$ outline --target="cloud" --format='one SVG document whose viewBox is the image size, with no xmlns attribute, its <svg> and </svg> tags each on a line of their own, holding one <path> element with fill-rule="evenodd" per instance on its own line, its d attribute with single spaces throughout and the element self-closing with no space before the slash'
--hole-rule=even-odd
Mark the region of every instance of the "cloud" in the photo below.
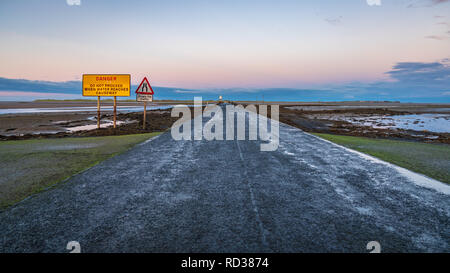
<svg viewBox="0 0 450 273">
<path fill-rule="evenodd" d="M 12 79 L 0 77 L 0 100 L 31 100 L 41 98 L 62 98 L 65 96 L 69 96 L 68 98 L 76 97 L 81 97 L 82 89 L 82 81 L 53 82 L 49 81 L 37 81 L 22 79 Z M 174 99 L 185 100 L 192 99 L 194 95 L 200 95 L 204 97 L 204 99 L 216 99 L 217 97 L 215 93 L 221 92 L 224 90 L 218 90 L 214 91 L 204 90 L 205 91 L 179 88 L 152 86 L 158 99 Z M 137 90 L 138 85 L 132 85 L 130 90 Z M 132 92 L 132 96 L 134 96 L 134 92 Z M 65 94 L 63 95 L 56 95 L 58 94 Z"/>
<path fill-rule="evenodd" d="M 399 82 L 408 83 L 424 84 L 429 85 L 442 84 L 442 86 L 450 86 L 450 66 L 445 63 L 447 62 L 444 61 L 440 62 L 425 63 L 417 62 L 401 62 L 396 64 L 391 71 L 387 72 L 386 73 Z"/>
<path fill-rule="evenodd" d="M 81 0 L 66 0 L 66 3 L 70 6 L 75 6 L 73 5 L 80 6 L 81 4 Z"/>
<path fill-rule="evenodd" d="M 450 0 L 417 0 L 413 1 L 410 1 L 410 4 L 406 7 L 410 8 L 414 8 L 429 7 L 435 6 L 437 5 L 446 3 L 450 3 Z"/>
<path fill-rule="evenodd" d="M 429 39 L 440 40 L 444 40 L 447 38 L 443 36 L 433 35 L 428 35 L 430 36 L 425 36 L 425 38 Z"/>
<path fill-rule="evenodd" d="M 432 4 L 434 5 L 446 3 L 450 2 L 450 0 L 432 0 Z"/>
<path fill-rule="evenodd" d="M 370 6 L 381 6 L 382 4 L 381 0 L 366 0 L 367 4 Z"/>
<path fill-rule="evenodd" d="M 295 88 L 270 88 L 266 89 L 258 88 L 207 89 L 203 90 L 152 86 L 158 99 L 177 99 L 182 100 L 191 99 L 195 96 L 201 96 L 205 99 L 217 99 L 218 94 L 233 100 L 250 100 L 261 99 L 263 94 L 266 100 L 281 101 L 328 101 L 351 100 L 382 100 L 418 102 L 450 102 L 450 57 L 436 62 L 398 62 L 385 74 L 389 76 L 389 80 L 378 81 L 370 83 L 353 82 L 344 84 L 324 85 L 317 85 L 311 86 L 307 89 Z M 0 100 L 21 100 L 33 98 L 59 98 L 57 94 L 77 95 L 81 97 L 81 81 L 60 82 L 34 81 L 19 79 L 0 78 Z M 134 85 L 131 90 L 136 90 L 138 85 Z"/>
<path fill-rule="evenodd" d="M 446 40 L 448 37 L 446 35 L 450 34 L 450 30 L 447 30 L 450 28 L 450 24 L 449 22 L 441 21 L 441 19 L 445 18 L 445 16 L 441 16 L 437 15 L 438 16 L 434 16 L 434 18 L 439 20 L 440 21 L 436 22 L 436 25 L 442 26 L 447 29 L 442 35 L 433 35 L 425 36 L 425 38 L 433 39 L 438 40 Z"/>
<path fill-rule="evenodd" d="M 22 79 L 12 79 L 4 78 L 0 77 L 0 91 L 24 91 L 33 92 L 56 93 L 62 92 L 65 93 L 70 93 L 74 94 L 79 93 L 82 87 L 80 81 L 55 82 L 43 81 L 33 81 Z"/>
<path fill-rule="evenodd" d="M 389 75 L 390 79 L 386 80 L 369 83 L 362 83 L 356 82 L 343 85 L 337 85 L 331 86 L 328 88 L 334 90 L 342 92 L 342 96 L 349 94 L 354 95 L 355 99 L 363 100 L 367 100 L 371 98 L 375 100 L 392 100 L 422 102 L 450 102 L 450 98 L 448 95 L 450 83 L 450 60 L 444 59 L 438 62 L 401 62 L 397 63 L 388 71 L 384 74 Z"/>
<path fill-rule="evenodd" d="M 27 97 L 40 98 L 55 98 L 61 99 L 76 98 L 80 98 L 83 96 L 74 94 L 57 93 L 53 93 L 35 92 L 15 91 L 0 91 L 0 97 L 22 97 L 29 98 Z"/>
</svg>

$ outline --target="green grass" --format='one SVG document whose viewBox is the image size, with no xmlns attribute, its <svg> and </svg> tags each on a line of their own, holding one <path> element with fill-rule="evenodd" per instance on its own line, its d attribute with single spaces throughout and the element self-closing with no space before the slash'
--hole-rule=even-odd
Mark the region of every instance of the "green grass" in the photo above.
<svg viewBox="0 0 450 273">
<path fill-rule="evenodd" d="M 131 135 L 98 137 L 74 138 L 46 139 L 23 140 L 13 141 L 4 141 L 0 142 L 0 208 L 4 208 L 17 202 L 33 194 L 41 191 L 71 176 L 97 164 L 102 161 L 127 150 L 135 145 L 161 133 L 148 133 Z"/>
<path fill-rule="evenodd" d="M 370 155 L 383 160 L 435 179 L 450 184 L 450 145 L 444 144 L 439 144 L 423 143 L 403 141 L 380 139 L 375 139 L 360 137 L 347 136 L 324 134 L 316 134 L 315 135 L 341 145 Z"/>
</svg>

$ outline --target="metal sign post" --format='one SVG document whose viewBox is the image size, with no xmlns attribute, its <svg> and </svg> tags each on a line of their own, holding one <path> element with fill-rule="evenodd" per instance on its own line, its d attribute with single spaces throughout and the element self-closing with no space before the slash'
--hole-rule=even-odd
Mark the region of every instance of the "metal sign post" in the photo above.
<svg viewBox="0 0 450 273">
<path fill-rule="evenodd" d="M 98 96 L 97 99 L 97 128 L 100 129 L 100 96 Z"/>
<path fill-rule="evenodd" d="M 151 86 L 146 77 L 144 77 L 144 78 L 136 91 L 136 100 L 139 102 L 144 102 L 143 124 L 143 128 L 145 131 L 146 125 L 146 106 L 147 102 L 149 102 L 153 101 L 153 98 L 154 92 Z"/>
<path fill-rule="evenodd" d="M 143 124 L 143 128 L 145 131 L 146 125 L 146 103 L 144 100 L 144 109 Z"/>
<path fill-rule="evenodd" d="M 113 120 L 113 128 L 116 128 L 116 118 L 117 108 L 116 110 L 117 106 L 116 108 L 117 104 L 117 100 L 116 98 L 118 97 L 114 96 L 114 107 L 113 114 L 114 112 L 113 117 L 114 115 Z"/>
<path fill-rule="evenodd" d="M 131 79 L 131 75 L 127 74 L 84 74 L 82 80 L 82 92 L 83 96 L 97 96 L 97 128 L 100 129 L 100 96 L 114 96 L 114 116 L 113 118 L 114 128 L 116 128 L 117 112 L 117 96 L 123 96 L 127 97 L 130 96 Z"/>
</svg>

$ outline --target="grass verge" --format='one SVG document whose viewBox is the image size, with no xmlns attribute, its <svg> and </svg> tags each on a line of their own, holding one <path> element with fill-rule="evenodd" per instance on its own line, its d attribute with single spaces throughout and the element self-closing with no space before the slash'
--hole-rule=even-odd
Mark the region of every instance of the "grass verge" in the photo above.
<svg viewBox="0 0 450 273">
<path fill-rule="evenodd" d="M 382 139 L 374 139 L 362 137 L 336 135 L 313 133 L 315 135 L 338 144 L 370 155 L 385 161 L 410 170 L 427 176 L 446 183 L 450 184 L 450 145 L 412 142 Z"/>
<path fill-rule="evenodd" d="M 33 194 L 41 191 L 71 176 L 97 164 L 102 161 L 127 150 L 135 145 L 161 133 L 148 133 L 142 134 L 115 136 L 48 139 L 43 139 L 4 141 L 0 142 L 0 209 L 7 207 Z"/>
</svg>

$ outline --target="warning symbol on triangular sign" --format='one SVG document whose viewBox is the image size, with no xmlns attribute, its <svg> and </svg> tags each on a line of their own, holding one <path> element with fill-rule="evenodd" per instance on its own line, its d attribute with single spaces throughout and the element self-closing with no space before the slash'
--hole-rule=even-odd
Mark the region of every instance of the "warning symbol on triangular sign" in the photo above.
<svg viewBox="0 0 450 273">
<path fill-rule="evenodd" d="M 145 76 L 144 79 L 143 79 L 135 93 L 143 94 L 154 95 L 154 92 L 149 82 Z"/>
</svg>

